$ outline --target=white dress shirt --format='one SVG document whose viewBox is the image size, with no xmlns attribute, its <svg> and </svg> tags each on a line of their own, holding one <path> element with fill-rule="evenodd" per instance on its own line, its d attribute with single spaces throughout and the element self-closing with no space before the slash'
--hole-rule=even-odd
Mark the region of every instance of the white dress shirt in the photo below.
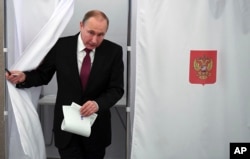
<svg viewBox="0 0 250 159">
<path fill-rule="evenodd" d="M 80 33 L 78 37 L 77 48 L 77 59 L 79 74 L 80 74 L 83 60 L 84 56 L 85 58 L 86 52 L 84 51 L 85 47 L 81 38 Z M 90 53 L 91 63 L 91 67 L 94 59 L 95 50 L 92 50 Z"/>
<path fill-rule="evenodd" d="M 83 59 L 86 56 L 86 52 L 84 51 L 85 47 L 80 35 L 80 33 L 78 37 L 77 48 L 77 59 L 79 74 L 80 75 L 82 65 Z M 96 49 L 93 49 L 90 53 L 91 63 L 91 67 L 94 60 L 95 50 Z M 99 106 L 97 102 L 93 101 L 91 102 L 94 102 L 97 108 L 97 112 L 99 110 Z"/>
</svg>

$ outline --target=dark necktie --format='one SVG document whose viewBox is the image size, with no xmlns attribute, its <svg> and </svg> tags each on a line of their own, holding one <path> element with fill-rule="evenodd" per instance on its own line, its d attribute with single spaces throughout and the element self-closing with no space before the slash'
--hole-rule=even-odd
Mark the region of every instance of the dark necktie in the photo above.
<svg viewBox="0 0 250 159">
<path fill-rule="evenodd" d="M 86 54 L 83 60 L 81 70 L 80 76 L 82 84 L 83 90 L 85 90 L 87 83 L 91 68 L 91 61 L 89 53 L 91 52 L 91 50 L 86 48 L 83 50 L 87 53 Z"/>
</svg>

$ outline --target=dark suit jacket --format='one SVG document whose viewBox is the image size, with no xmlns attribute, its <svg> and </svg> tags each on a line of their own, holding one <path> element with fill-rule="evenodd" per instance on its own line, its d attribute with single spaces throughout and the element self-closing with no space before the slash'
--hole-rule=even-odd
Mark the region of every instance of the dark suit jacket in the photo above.
<svg viewBox="0 0 250 159">
<path fill-rule="evenodd" d="M 110 109 L 122 96 L 124 92 L 124 74 L 124 69 L 122 51 L 122 47 L 105 39 L 102 43 L 96 50 L 87 86 L 85 92 L 82 91 L 81 83 L 77 63 L 77 39 L 79 34 L 68 37 L 60 38 L 50 51 L 37 69 L 25 72 L 26 76 L 25 82 L 18 87 L 28 87 L 44 85 L 49 83 L 55 72 L 57 79 L 58 89 L 54 112 L 54 120 L 53 129 L 55 137 L 55 145 L 59 148 L 64 148 L 70 141 L 72 134 L 61 130 L 61 123 L 63 119 L 62 105 L 71 105 L 72 101 L 81 105 L 88 100 L 95 100 L 99 106 L 98 116 L 94 124 L 93 123 L 91 134 L 89 138 L 83 138 L 84 143 L 90 148 L 95 148 L 99 146 L 108 146 L 111 142 L 111 118 Z"/>
</svg>

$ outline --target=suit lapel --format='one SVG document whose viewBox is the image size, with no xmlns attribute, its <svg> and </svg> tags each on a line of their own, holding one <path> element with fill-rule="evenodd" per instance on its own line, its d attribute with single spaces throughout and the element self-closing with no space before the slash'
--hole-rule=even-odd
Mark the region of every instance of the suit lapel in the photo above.
<svg viewBox="0 0 250 159">
<path fill-rule="evenodd" d="M 105 64 L 105 58 L 106 58 L 105 54 L 105 50 L 98 48 L 96 48 L 95 55 L 91 70 L 86 90 L 87 91 L 90 86 L 91 89 L 91 85 L 94 85 L 95 84 L 95 80 L 98 80 L 98 78 L 101 78 L 99 74 L 101 73 L 99 73 L 103 68 L 103 67 Z"/>
<path fill-rule="evenodd" d="M 68 61 L 71 66 L 70 66 L 72 74 L 72 78 L 75 79 L 77 79 L 76 84 L 80 86 L 81 86 L 81 82 L 80 75 L 78 67 L 77 50 L 77 43 L 78 35 L 80 34 L 75 35 L 70 41 L 69 39 L 69 44 L 66 50 L 66 52 L 70 54 L 68 57 L 69 57 Z"/>
</svg>

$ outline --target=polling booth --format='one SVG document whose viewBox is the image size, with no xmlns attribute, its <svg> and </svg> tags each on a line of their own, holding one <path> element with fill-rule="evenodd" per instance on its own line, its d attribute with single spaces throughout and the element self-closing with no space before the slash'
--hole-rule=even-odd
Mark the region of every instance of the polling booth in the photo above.
<svg viewBox="0 0 250 159">
<path fill-rule="evenodd" d="M 123 47 L 123 56 L 125 67 L 125 74 L 124 80 L 127 81 L 127 53 L 128 49 L 127 45 L 128 21 L 128 10 L 129 4 L 127 0 L 120 0 L 118 1 L 109 1 L 110 5 L 108 6 L 105 5 L 106 2 L 98 2 L 76 1 L 74 7 L 74 12 L 71 18 L 61 36 L 65 36 L 74 34 L 78 32 L 79 28 L 79 20 L 81 20 L 83 16 L 84 12 L 93 9 L 98 9 L 104 11 L 110 19 L 110 26 L 106 36 L 104 37 L 107 39 L 115 42 L 119 44 Z M 126 95 L 126 91 L 125 94 L 121 100 L 111 109 L 112 115 L 112 145 L 108 147 L 106 158 L 122 158 L 126 158 L 127 154 L 126 148 L 127 140 L 128 127 L 127 117 L 128 115 L 126 101 L 127 103 Z M 41 92 L 41 96 L 38 102 L 38 110 L 45 138 L 46 151 L 47 157 L 58 157 L 58 153 L 56 148 L 53 144 L 52 122 L 53 120 L 53 108 L 55 101 L 56 87 L 57 85 L 55 77 L 48 86 L 43 86 Z M 125 90 L 127 87 L 127 82 L 125 82 Z M 119 12 L 116 11 L 119 10 Z"/>
<path fill-rule="evenodd" d="M 86 11 L 90 9 L 102 9 L 110 18 L 110 27 L 106 38 L 116 42 L 123 46 L 125 70 L 125 96 L 112 109 L 113 142 L 107 151 L 106 159 L 224 159 L 242 157 L 249 158 L 250 142 L 250 87 L 248 83 L 250 79 L 250 44 L 250 1 L 246 0 L 188 0 L 157 0 L 153 1 L 145 0 L 136 0 L 132 1 L 122 0 L 98 1 L 76 0 L 51 0 L 47 2 L 27 0 L 23 1 L 14 0 L 6 2 L 7 44 L 5 51 L 8 55 L 6 66 L 12 69 L 26 70 L 35 67 L 43 58 L 51 44 L 55 42 L 59 37 L 74 34 L 79 30 L 79 22 Z M 18 91 L 8 82 L 7 103 L 8 109 L 7 150 L 9 159 L 31 159 L 58 158 L 51 131 L 52 114 L 55 97 L 56 85 L 55 78 L 47 86 Z"/>
<path fill-rule="evenodd" d="M 129 110 L 127 107 L 127 63 L 128 41 L 127 37 L 128 31 L 129 1 L 125 0 L 115 0 L 107 2 L 79 0 L 42 2 L 28 1 L 21 2 L 13 0 L 14 1 L 6 1 L 6 40 L 8 47 L 8 51 L 6 67 L 12 69 L 26 70 L 31 68 L 25 66 L 26 64 L 35 66 L 37 62 L 43 58 L 40 54 L 44 54 L 43 50 L 47 50 L 49 43 L 53 43 L 57 38 L 77 34 L 80 28 L 80 22 L 87 11 L 95 9 L 101 10 L 106 13 L 109 19 L 109 28 L 105 38 L 122 46 L 123 50 L 124 72 L 125 93 L 121 100 L 111 109 L 112 117 L 112 145 L 108 147 L 107 151 L 106 158 L 126 158 L 128 155 L 127 147 L 128 117 Z M 8 110 L 9 110 L 8 145 L 7 158 L 26 158 L 31 153 L 31 156 L 53 158 L 60 158 L 54 143 L 54 137 L 52 132 L 53 118 L 53 113 L 57 89 L 57 84 L 54 76 L 52 81 L 47 85 L 37 88 L 31 88 L 31 97 L 24 95 L 18 99 L 31 98 L 30 102 L 31 107 L 27 107 L 27 103 L 23 103 L 27 109 L 21 110 L 17 109 L 22 107 L 20 103 L 15 106 L 14 98 L 10 97 Z M 15 88 L 12 89 L 11 84 L 7 83 L 10 92 L 15 92 Z M 30 125 L 31 132 L 27 134 L 26 126 Z M 37 151 L 31 152 L 32 147 L 37 147 Z M 38 112 L 38 117 L 34 114 L 34 110 Z M 28 113 L 24 116 L 21 114 L 28 111 Z M 35 105 L 35 109 L 33 110 L 31 105 Z M 25 119 L 27 114 L 31 118 Z M 33 55 L 36 50 L 37 55 Z M 41 128 L 39 128 L 38 124 L 41 124 Z M 48 36 L 53 36 L 52 39 Z M 20 123 L 17 119 L 20 118 Z M 33 137 L 37 139 L 32 140 Z M 7 92 L 6 96 L 9 96 Z"/>
</svg>

